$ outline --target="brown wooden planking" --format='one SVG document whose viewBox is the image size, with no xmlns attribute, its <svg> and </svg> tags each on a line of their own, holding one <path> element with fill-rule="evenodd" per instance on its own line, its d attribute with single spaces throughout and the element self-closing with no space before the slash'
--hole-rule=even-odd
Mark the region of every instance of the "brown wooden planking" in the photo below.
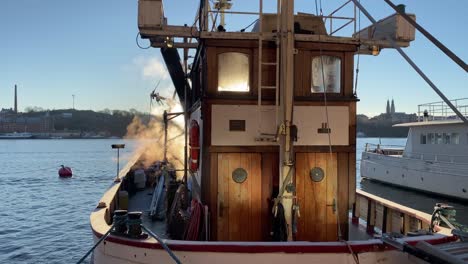
<svg viewBox="0 0 468 264">
<path fill-rule="evenodd" d="M 349 202 L 348 208 L 352 208 L 352 204 L 355 202 L 356 190 L 356 153 L 354 152 L 349 152 L 348 157 L 349 164 L 348 168 L 349 172 L 348 173 L 349 181 L 348 185 L 349 187 L 348 191 L 349 199 L 348 204 Z"/>
<path fill-rule="evenodd" d="M 219 192 L 218 197 L 219 207 L 223 206 L 223 214 L 218 213 L 218 240 L 245 241 L 258 241 L 262 239 L 262 226 L 261 209 L 262 211 L 261 190 L 262 186 L 261 179 L 261 154 L 253 153 L 219 153 L 218 156 L 219 163 L 218 170 L 218 188 Z M 237 183 L 232 180 L 232 172 L 237 168 L 244 168 L 248 174 L 247 180 L 242 183 Z"/>
<path fill-rule="evenodd" d="M 307 152 L 324 153 L 329 152 L 329 146 L 294 146 L 294 150 L 297 152 Z M 332 146 L 332 152 L 355 152 L 355 148 L 350 146 Z"/>
<path fill-rule="evenodd" d="M 205 97 L 205 103 L 210 105 L 214 104 L 233 105 L 257 105 L 258 103 L 257 97 L 250 97 L 244 96 L 240 97 L 230 96 L 228 97 L 217 96 L 213 97 Z M 310 96 L 303 98 L 296 98 L 293 104 L 300 106 L 325 106 L 323 98 L 319 97 Z M 352 103 L 356 103 L 356 98 L 346 98 L 341 96 L 337 97 L 338 96 L 327 95 L 327 106 L 348 106 Z M 275 101 L 271 100 L 272 101 L 263 101 L 262 104 L 269 105 L 273 105 Z"/>
<path fill-rule="evenodd" d="M 300 208 L 301 215 L 298 219 L 297 228 L 298 230 L 296 240 L 305 240 L 306 234 L 306 225 L 305 220 L 308 216 L 308 212 L 306 203 L 305 198 L 305 184 L 304 179 L 305 179 L 303 175 L 306 167 L 305 160 L 306 156 L 302 153 L 297 153 L 296 156 L 296 178 L 295 176 L 296 190 L 297 202 Z"/>
<path fill-rule="evenodd" d="M 261 207 L 261 213 L 260 215 L 261 219 L 262 241 L 267 241 L 271 239 L 270 233 L 271 227 L 271 216 L 269 202 L 271 202 L 273 185 L 272 179 L 276 177 L 274 174 L 278 175 L 278 170 L 279 166 L 278 161 L 278 153 L 262 153 L 261 164 L 262 162 L 261 179 L 261 195 L 260 199 Z"/>
<path fill-rule="evenodd" d="M 217 239 L 218 203 L 217 205 L 218 193 L 218 154 L 207 154 L 209 162 L 202 163 L 202 166 L 207 166 L 205 171 L 209 172 L 202 175 L 202 182 L 205 182 L 206 189 L 209 190 L 206 197 L 205 203 L 208 204 L 210 212 L 210 221 L 211 225 L 210 230 L 210 236 L 213 241 Z M 204 192 L 202 186 L 202 193 Z"/>
<path fill-rule="evenodd" d="M 298 219 L 298 229 L 297 240 L 316 241 L 333 241 L 337 240 L 337 218 L 332 206 L 326 206 L 332 204 L 337 192 L 337 154 L 333 153 L 331 157 L 329 153 L 296 153 L 296 194 L 301 211 L 301 218 Z M 314 167 L 321 167 L 325 173 L 325 177 L 323 181 L 317 183 L 310 180 L 309 171 Z"/>
<path fill-rule="evenodd" d="M 296 41 L 296 47 L 297 49 L 308 50 L 313 50 L 317 51 L 322 50 L 322 52 L 333 51 L 347 51 L 352 53 L 353 55 L 355 51 L 357 51 L 357 45 L 341 44 L 327 43 L 323 43 Z"/>
<path fill-rule="evenodd" d="M 348 202 L 349 196 L 348 192 L 349 192 L 348 164 L 348 153 L 341 153 L 341 152 L 337 154 L 337 160 L 338 176 L 337 174 L 338 182 L 337 200 L 338 204 L 341 234 L 343 239 L 348 239 Z"/>
<path fill-rule="evenodd" d="M 238 199 L 240 204 L 239 213 L 237 217 L 239 224 L 240 229 L 238 231 L 239 235 L 241 241 L 250 241 L 252 237 L 252 233 L 253 231 L 252 226 L 251 203 L 252 195 L 251 190 L 252 178 L 255 176 L 252 170 L 252 155 L 249 153 L 239 153 L 240 160 L 239 165 L 231 168 L 233 172 L 236 168 L 244 168 L 247 172 L 247 179 L 242 183 L 235 183 L 232 179 L 230 184 L 239 186 L 239 195 Z"/>
<path fill-rule="evenodd" d="M 342 72 L 341 76 L 342 90 L 339 96 L 344 96 L 353 97 L 353 52 L 343 52 L 343 49 L 326 49 L 321 51 L 315 50 L 311 51 L 307 50 L 299 50 L 299 54 L 295 58 L 294 65 L 296 69 L 295 74 L 295 82 L 294 95 L 299 97 L 310 96 L 316 96 L 320 97 L 320 95 L 313 95 L 310 90 L 311 80 L 311 61 L 313 56 L 326 55 L 337 56 L 342 59 Z M 227 52 L 240 52 L 249 55 L 250 75 L 250 83 L 251 91 L 246 94 L 242 94 L 241 97 L 252 96 L 257 96 L 258 92 L 258 48 L 239 46 L 233 46 L 226 47 L 207 47 L 208 82 L 206 91 L 208 95 L 216 97 L 219 96 L 239 96 L 239 94 L 227 92 L 218 92 L 217 89 L 218 78 L 217 74 L 218 64 L 217 58 L 219 54 Z M 275 66 L 262 66 L 262 85 L 269 86 L 273 86 L 275 82 Z M 265 47 L 263 50 L 262 60 L 266 62 L 274 62 L 276 57 L 276 48 L 271 48 Z M 274 99 L 274 91 L 270 90 L 263 90 L 262 93 L 265 94 L 265 99 Z"/>
<path fill-rule="evenodd" d="M 251 171 L 252 175 L 250 176 L 251 180 L 249 188 L 250 188 L 250 219 L 247 220 L 251 222 L 251 228 L 252 232 L 251 241 L 261 241 L 264 236 L 262 228 L 262 204 L 267 204 L 267 201 L 262 200 L 262 181 L 261 154 L 252 153 L 250 161 L 251 161 Z"/>
<path fill-rule="evenodd" d="M 225 215 L 228 215 L 226 211 L 225 206 L 229 206 L 228 194 L 229 196 L 229 191 L 226 191 L 225 188 L 228 184 L 224 182 L 225 178 L 224 175 L 228 168 L 229 162 L 226 158 L 225 154 L 218 154 L 218 164 L 211 165 L 218 170 L 217 193 L 217 198 L 213 201 L 217 201 L 216 205 L 218 209 L 217 216 L 217 223 L 218 221 L 217 230 L 217 240 L 227 240 L 227 231 L 229 218 Z"/>
<path fill-rule="evenodd" d="M 345 52 L 347 53 L 344 53 L 344 59 L 343 63 L 344 63 L 343 71 L 344 79 L 343 77 L 344 82 L 342 86 L 344 90 L 344 96 L 353 96 L 354 94 L 353 88 L 354 84 L 354 53 L 349 52 Z"/>
<path fill-rule="evenodd" d="M 240 221 L 240 209 L 242 205 L 240 199 L 241 192 L 239 184 L 234 184 L 230 176 L 233 170 L 240 165 L 240 153 L 233 153 L 231 154 L 224 154 L 229 163 L 228 169 L 224 175 L 225 183 L 228 187 L 229 193 L 228 197 L 229 203 L 227 210 L 228 211 L 229 225 L 227 229 L 228 233 L 228 240 L 235 241 L 241 239 L 240 234 L 241 230 Z"/>
<path fill-rule="evenodd" d="M 354 146 L 356 145 L 356 102 L 353 102 L 349 104 L 349 145 Z"/>
<path fill-rule="evenodd" d="M 210 153 L 232 153 L 236 152 L 243 153 L 278 153 L 279 151 L 279 147 L 277 146 L 211 146 L 207 148 Z"/>
</svg>

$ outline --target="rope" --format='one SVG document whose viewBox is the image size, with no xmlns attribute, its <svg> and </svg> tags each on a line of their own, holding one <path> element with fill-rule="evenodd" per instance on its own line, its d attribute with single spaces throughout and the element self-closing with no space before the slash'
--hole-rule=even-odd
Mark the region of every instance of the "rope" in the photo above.
<svg viewBox="0 0 468 264">
<path fill-rule="evenodd" d="M 141 227 L 151 236 L 158 241 L 158 242 L 163 248 L 170 256 L 174 261 L 175 263 L 180 264 L 181 264 L 181 262 L 178 258 L 170 249 L 167 245 L 157 234 L 153 232 L 149 229 L 142 225 Z"/>
<path fill-rule="evenodd" d="M 337 198 L 335 198 L 336 200 L 335 204 L 336 206 L 336 215 L 338 234 L 338 240 L 346 244 L 350 253 L 351 253 L 354 259 L 355 263 L 359 264 L 359 260 L 356 255 L 353 251 L 351 246 L 349 245 L 347 241 L 342 238 L 342 233 L 340 223 L 339 212 L 340 214 L 339 207 L 339 203 Z M 325 113 L 326 121 L 328 125 L 328 128 L 330 128 L 329 119 L 328 107 L 327 96 L 326 86 L 323 61 L 323 55 L 322 48 L 320 48 L 320 56 L 321 70 L 322 80 L 324 99 L 325 109 Z M 332 154 L 331 131 L 328 131 L 328 137 L 329 153 L 330 159 L 331 161 L 333 157 Z"/>
<path fill-rule="evenodd" d="M 88 252 L 76 263 L 78 264 L 82 263 L 89 255 L 89 254 L 93 252 L 96 247 L 104 240 L 106 239 L 109 234 L 110 234 L 113 229 L 113 224 L 108 231 L 102 236 Z"/>
<path fill-rule="evenodd" d="M 192 200 L 192 210 L 189 223 L 185 234 L 185 240 L 191 240 L 193 241 L 198 240 L 199 236 L 200 225 L 202 213 L 203 211 L 202 204 L 196 200 Z"/>
</svg>

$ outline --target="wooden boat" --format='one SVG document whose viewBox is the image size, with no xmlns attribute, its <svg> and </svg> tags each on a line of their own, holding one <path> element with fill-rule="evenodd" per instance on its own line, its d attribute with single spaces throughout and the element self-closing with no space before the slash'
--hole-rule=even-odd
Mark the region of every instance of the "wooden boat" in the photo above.
<svg viewBox="0 0 468 264">
<path fill-rule="evenodd" d="M 437 219 L 450 209 L 440 205 L 433 216 L 425 214 L 356 190 L 356 103 L 358 99 L 353 88 L 354 56 L 359 53 L 377 55 L 381 49 L 406 47 L 414 38 L 414 29 L 397 15 L 388 18 L 396 23 L 377 23 L 374 32 L 391 32 L 391 40 L 367 38 L 359 32 L 352 37 L 337 36 L 340 27 L 326 29 L 324 20 L 336 22 L 335 12 L 326 17 L 300 13 L 294 16 L 294 1 L 278 1 L 276 14 L 263 14 L 263 1 L 259 0 L 259 18 L 252 32 L 235 32 L 225 28 L 224 14 L 254 14 L 250 12 L 228 12 L 232 2 L 221 0 L 211 9 L 208 1 L 202 0 L 194 26 L 167 25 L 162 0 L 139 0 L 139 27 L 141 37 L 149 39 L 152 47 L 160 48 L 185 114 L 186 133 L 190 132 L 190 144 L 186 143 L 184 176 L 178 181 L 169 175 L 177 170 L 166 158 L 155 165 L 146 151 L 136 155 L 119 175 L 120 179 L 106 191 L 90 218 L 96 248 L 93 255 L 94 263 L 234 263 L 284 262 L 331 263 L 420 263 L 413 253 L 418 251 L 428 261 L 451 258 L 436 246 L 459 239 L 450 234 L 450 226 Z M 149 183 L 166 176 L 164 189 L 167 195 L 166 220 L 154 222 L 146 211 L 152 211 L 159 198 L 152 202 L 151 192 L 160 196 L 160 189 Z M 135 188 L 134 172 L 141 169 L 149 171 L 145 188 Z M 189 72 L 189 49 L 196 49 Z M 210 19 L 214 13 L 221 15 L 221 24 Z M 166 125 L 171 117 L 181 113 L 164 113 Z M 352 3 L 364 10 L 358 1 L 345 2 L 341 8 Z M 386 239 L 375 238 L 368 233 L 379 233 Z M 183 58 L 181 62 L 177 48 L 182 49 Z M 395 231 L 403 237 L 385 234 Z M 355 22 L 355 16 L 345 21 Z M 188 38 L 196 38 L 197 42 L 190 42 Z"/>
</svg>

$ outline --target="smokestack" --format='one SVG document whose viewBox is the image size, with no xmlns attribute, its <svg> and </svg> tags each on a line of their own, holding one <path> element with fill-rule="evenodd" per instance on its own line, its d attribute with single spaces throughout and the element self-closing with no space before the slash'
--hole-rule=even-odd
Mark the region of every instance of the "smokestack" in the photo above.
<svg viewBox="0 0 468 264">
<path fill-rule="evenodd" d="M 14 103 L 14 111 L 17 115 L 18 112 L 17 105 L 17 86 L 15 83 L 15 88 Z"/>
</svg>

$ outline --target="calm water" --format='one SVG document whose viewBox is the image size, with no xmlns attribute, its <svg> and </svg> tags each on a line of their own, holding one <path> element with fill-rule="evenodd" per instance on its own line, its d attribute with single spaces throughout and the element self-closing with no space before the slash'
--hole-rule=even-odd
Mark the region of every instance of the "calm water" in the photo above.
<svg viewBox="0 0 468 264">
<path fill-rule="evenodd" d="M 121 153 L 121 164 L 129 157 L 131 152 L 138 144 L 134 141 L 112 140 L 0 140 L 0 227 L 0 263 L 74 263 L 92 246 L 92 236 L 89 226 L 89 215 L 105 190 L 111 183 L 116 171 L 116 153 L 109 146 L 115 143 L 125 143 L 126 147 Z M 429 213 L 436 202 L 447 202 L 458 207 L 458 218 L 467 224 L 468 214 L 467 206 L 440 198 L 423 195 L 366 181 L 359 185 L 360 179 L 358 175 L 358 186 L 367 191 Z M 57 175 L 57 170 L 61 164 L 72 167 L 75 175 L 72 179 L 60 179 Z M 358 139 L 358 165 L 365 142 L 377 143 L 379 139 Z M 382 144 L 404 145 L 406 139 L 382 139 Z"/>
<path fill-rule="evenodd" d="M 111 183 L 116 174 L 116 152 L 110 148 L 110 144 L 124 142 L 120 140 L 0 140 L 0 220 L 0 263 L 75 263 L 92 245 L 91 232 L 89 226 L 89 215 L 106 189 Z M 58 168 L 62 164 L 72 167 L 75 175 L 72 179 L 60 179 L 57 174 Z M 136 145 L 136 142 L 124 141 L 127 145 L 121 156 L 125 160 Z"/>
</svg>

